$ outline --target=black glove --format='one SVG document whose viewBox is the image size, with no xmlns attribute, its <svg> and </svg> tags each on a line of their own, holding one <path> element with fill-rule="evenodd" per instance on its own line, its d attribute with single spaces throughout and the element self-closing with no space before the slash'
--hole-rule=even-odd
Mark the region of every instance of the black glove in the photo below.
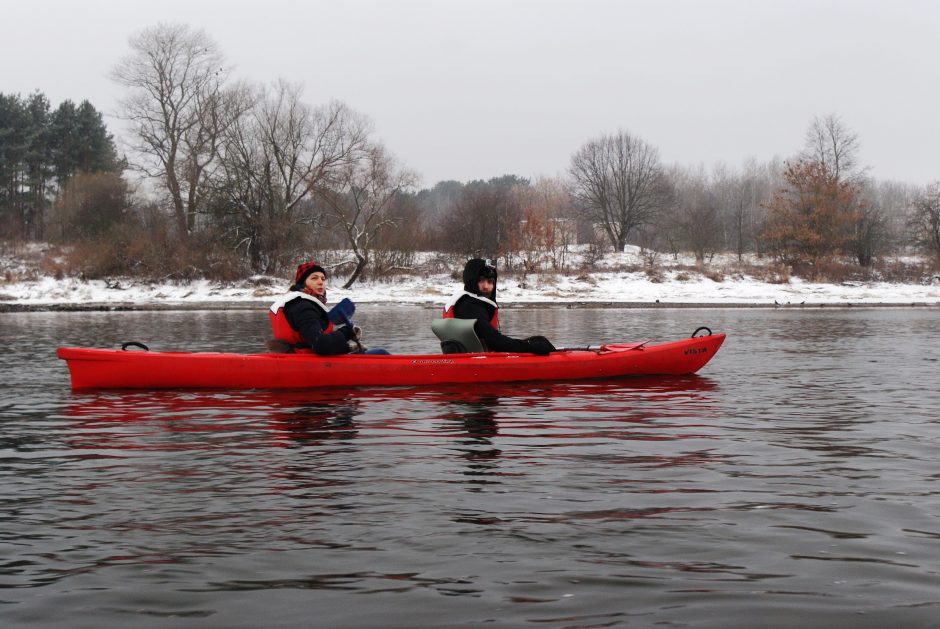
<svg viewBox="0 0 940 629">
<path fill-rule="evenodd" d="M 362 331 L 359 326 L 351 325 L 347 325 L 339 328 L 339 330 L 348 341 L 359 341 L 362 335 Z"/>
<path fill-rule="evenodd" d="M 530 349 L 534 354 L 543 356 L 547 355 L 556 350 L 552 343 L 544 336 L 534 336 L 526 338 L 526 341 L 530 347 Z"/>
<path fill-rule="evenodd" d="M 358 341 L 354 340 L 347 341 L 348 353 L 355 353 L 357 354 L 366 352 L 366 348 L 361 345 Z"/>
</svg>

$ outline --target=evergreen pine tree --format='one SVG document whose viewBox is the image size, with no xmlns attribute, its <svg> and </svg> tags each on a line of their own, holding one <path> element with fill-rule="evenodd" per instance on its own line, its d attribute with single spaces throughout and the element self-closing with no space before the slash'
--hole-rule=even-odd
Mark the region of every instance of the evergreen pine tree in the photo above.
<svg viewBox="0 0 940 629">
<path fill-rule="evenodd" d="M 43 235 L 44 213 L 47 202 L 46 196 L 49 191 L 49 183 L 53 173 L 49 137 L 50 107 L 49 101 L 43 93 L 36 91 L 26 101 L 27 126 L 25 132 L 26 151 L 25 156 L 25 181 L 27 189 L 22 214 L 25 236 L 42 240 Z"/>
<path fill-rule="evenodd" d="M 0 92 L 0 225 L 8 236 L 21 235 L 20 206 L 20 185 L 26 149 L 24 133 L 27 127 L 26 113 L 23 100 L 16 94 L 5 95 Z"/>
</svg>

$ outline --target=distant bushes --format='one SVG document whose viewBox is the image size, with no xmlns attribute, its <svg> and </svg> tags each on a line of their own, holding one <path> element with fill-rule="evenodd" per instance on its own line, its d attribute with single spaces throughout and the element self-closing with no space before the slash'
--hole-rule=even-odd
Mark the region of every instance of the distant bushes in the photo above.
<svg viewBox="0 0 940 629">
<path fill-rule="evenodd" d="M 173 226 L 157 213 L 145 219 L 126 217 L 100 233 L 85 236 L 69 244 L 0 242 L 0 282 L 30 281 L 45 277 L 77 277 L 88 280 L 127 277 L 156 282 L 204 279 L 219 281 L 246 280 L 254 275 L 243 257 L 206 231 L 184 243 L 175 237 Z M 824 256 L 812 261 L 784 262 L 768 258 L 760 259 L 753 257 L 741 263 L 728 256 L 717 256 L 712 262 L 694 265 L 672 257 L 611 257 L 587 265 L 579 254 L 571 256 L 572 263 L 564 274 L 595 285 L 601 273 L 642 274 L 653 284 L 673 280 L 687 282 L 705 278 L 717 283 L 750 278 L 772 284 L 788 284 L 795 278 L 826 283 L 882 281 L 901 283 L 927 283 L 937 275 L 932 258 L 911 255 L 880 258 L 870 265 L 862 266 L 848 256 Z M 462 282 L 463 257 L 457 254 L 386 250 L 376 250 L 369 266 L 368 280 L 391 281 L 403 276 L 424 276 L 449 273 L 455 282 Z M 355 263 L 349 260 L 342 248 L 304 252 L 305 257 L 317 260 L 327 268 L 335 282 L 351 273 Z M 539 282 L 549 282 L 556 272 L 548 262 L 533 271 L 499 260 L 500 278 L 526 282 L 526 276 L 542 276 Z M 273 273 L 278 277 L 288 277 L 293 269 Z"/>
<path fill-rule="evenodd" d="M 168 225 L 146 227 L 133 221 L 125 221 L 114 225 L 106 232 L 98 236 L 77 241 L 67 255 L 68 267 L 72 273 L 88 279 L 94 279 L 119 275 L 136 277 L 153 281 L 207 279 L 230 281 L 247 277 L 250 273 L 236 252 L 219 244 L 218 240 L 203 236 L 183 242 L 176 238 Z"/>
</svg>

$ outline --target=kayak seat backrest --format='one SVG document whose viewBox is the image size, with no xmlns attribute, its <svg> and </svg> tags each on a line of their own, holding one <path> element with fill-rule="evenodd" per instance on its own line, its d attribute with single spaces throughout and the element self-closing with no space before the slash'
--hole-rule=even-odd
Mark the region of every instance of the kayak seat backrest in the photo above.
<svg viewBox="0 0 940 629">
<path fill-rule="evenodd" d="M 486 351 L 474 329 L 475 320 L 469 319 L 443 318 L 434 320 L 431 326 L 434 333 L 440 341 L 443 353 L 474 353 Z"/>
<path fill-rule="evenodd" d="M 454 340 L 441 341 L 441 349 L 444 354 L 453 354 L 470 353 L 467 349 L 461 342 Z"/>
</svg>

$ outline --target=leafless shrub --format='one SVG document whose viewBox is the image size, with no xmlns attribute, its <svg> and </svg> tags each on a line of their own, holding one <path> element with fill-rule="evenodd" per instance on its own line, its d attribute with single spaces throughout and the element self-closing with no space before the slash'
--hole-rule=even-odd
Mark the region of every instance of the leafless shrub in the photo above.
<svg viewBox="0 0 940 629">
<path fill-rule="evenodd" d="M 641 249 L 640 255 L 644 261 L 647 267 L 651 269 L 658 265 L 661 256 L 661 252 L 651 249 Z"/>
<path fill-rule="evenodd" d="M 390 250 L 376 250 L 372 252 L 371 265 L 371 274 L 373 279 L 385 279 L 397 275 L 414 273 L 415 269 L 415 261 L 416 257 L 415 253 L 410 251 Z"/>
<path fill-rule="evenodd" d="M 937 275 L 932 265 L 925 261 L 913 263 L 896 260 L 883 262 L 877 266 L 878 272 L 882 281 L 904 283 L 919 283 L 930 284 L 934 282 Z"/>
<path fill-rule="evenodd" d="M 67 257 L 64 250 L 56 247 L 44 251 L 39 261 L 38 267 L 42 275 L 54 277 L 57 281 L 63 279 L 69 272 Z"/>
<path fill-rule="evenodd" d="M 744 273 L 761 281 L 772 284 L 786 284 L 790 282 L 791 278 L 790 268 L 784 264 L 776 262 L 765 265 L 751 266 L 746 266 L 741 269 Z"/>
<path fill-rule="evenodd" d="M 831 256 L 825 256 L 812 261 L 804 261 L 796 262 L 791 266 L 793 274 L 814 281 L 828 282 L 867 281 L 871 279 L 870 269 L 858 265 L 853 262 L 847 262 Z"/>
<path fill-rule="evenodd" d="M 581 270 L 596 270 L 598 267 L 598 263 L 608 249 L 603 243 L 593 240 L 588 246 L 582 257 Z"/>
<path fill-rule="evenodd" d="M 725 276 L 723 272 L 714 268 L 713 270 L 707 270 L 703 272 L 704 276 L 713 281 L 717 283 L 721 283 L 725 281 Z"/>
<path fill-rule="evenodd" d="M 75 244 L 67 257 L 67 269 L 89 279 L 113 276 L 130 276 L 153 281 L 183 281 L 201 278 L 230 281 L 245 277 L 248 273 L 234 251 L 222 246 L 208 234 L 183 242 L 170 232 L 168 224 L 159 224 L 147 227 L 127 221 L 113 227 L 97 238 L 91 238 Z"/>
</svg>

